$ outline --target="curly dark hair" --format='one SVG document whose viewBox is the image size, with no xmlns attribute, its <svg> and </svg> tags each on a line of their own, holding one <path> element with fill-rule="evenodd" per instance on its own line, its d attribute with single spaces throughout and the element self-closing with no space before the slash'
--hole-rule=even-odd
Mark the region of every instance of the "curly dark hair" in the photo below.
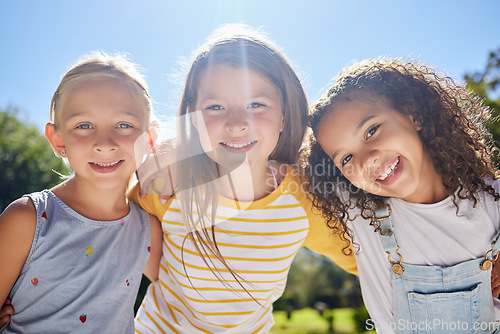
<svg viewBox="0 0 500 334">
<path fill-rule="evenodd" d="M 453 200 L 458 209 L 456 198 L 473 200 L 475 206 L 478 200 L 478 191 L 484 190 L 498 200 L 499 196 L 485 178 L 498 179 L 498 173 L 491 158 L 499 151 L 493 144 L 492 137 L 484 123 L 491 116 L 491 112 L 478 97 L 448 77 L 440 74 L 435 70 L 419 61 L 388 58 L 362 61 L 342 70 L 336 82 L 311 108 L 310 125 L 313 130 L 303 154 L 305 173 L 308 180 L 308 191 L 312 198 L 314 206 L 320 210 L 327 221 L 328 226 L 341 236 L 345 241 L 352 240 L 353 232 L 347 227 L 347 221 L 355 219 L 351 210 L 358 208 L 362 217 L 369 220 L 378 232 L 379 224 L 374 217 L 374 209 L 384 204 L 384 198 L 359 189 L 349 182 L 322 149 L 315 137 L 319 125 L 324 115 L 332 111 L 339 103 L 355 100 L 381 99 L 397 111 L 407 116 L 411 116 L 422 128 L 418 133 L 425 149 L 429 154 L 436 170 L 441 177 L 447 193 L 453 193 Z"/>
</svg>

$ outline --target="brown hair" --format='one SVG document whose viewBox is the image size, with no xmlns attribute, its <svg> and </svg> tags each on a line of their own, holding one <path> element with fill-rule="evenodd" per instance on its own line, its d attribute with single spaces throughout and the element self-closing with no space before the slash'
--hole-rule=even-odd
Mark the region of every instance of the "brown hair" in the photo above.
<svg viewBox="0 0 500 334">
<path fill-rule="evenodd" d="M 497 201 L 500 197 L 490 184 L 486 183 L 485 178 L 497 179 L 498 173 L 491 159 L 498 150 L 492 143 L 492 137 L 485 126 L 485 122 L 491 115 L 490 110 L 473 94 L 464 87 L 419 61 L 386 58 L 359 62 L 343 70 L 334 85 L 311 107 L 310 125 L 315 135 L 324 115 L 332 111 L 341 102 L 362 99 L 381 99 L 397 111 L 412 118 L 422 126 L 419 135 L 425 150 L 429 153 L 436 170 L 439 174 L 448 193 L 454 193 L 453 200 L 456 206 L 456 197 L 473 201 L 475 206 L 478 200 L 478 191 L 483 190 L 494 196 Z M 360 209 L 362 217 L 370 220 L 377 230 L 378 224 L 373 217 L 373 210 L 383 204 L 384 198 L 358 189 L 346 179 L 322 149 L 313 134 L 304 158 L 307 162 L 305 168 L 314 205 L 321 210 L 331 228 L 343 235 L 352 238 L 352 233 L 345 224 L 351 219 L 348 211 L 356 207 Z M 339 228 L 335 223 L 337 218 L 343 226 Z M 341 192 L 346 192 L 349 196 L 341 196 Z"/>
<path fill-rule="evenodd" d="M 218 191 L 212 181 L 219 177 L 219 166 L 202 150 L 198 132 L 187 116 L 193 110 L 197 100 L 197 90 L 201 74 L 210 67 L 222 64 L 254 70 L 265 77 L 278 88 L 282 100 L 283 128 L 275 148 L 269 158 L 280 162 L 289 164 L 297 162 L 299 149 L 301 145 L 307 125 L 307 100 L 300 80 L 282 53 L 262 35 L 247 26 L 231 24 L 216 30 L 204 45 L 198 49 L 188 71 L 179 111 L 178 123 L 179 141 L 178 189 L 183 189 L 184 195 L 180 197 L 182 214 L 187 228 L 189 232 L 188 236 L 207 265 L 220 280 L 225 282 L 215 267 L 210 255 L 214 257 L 229 270 L 234 278 L 239 282 L 238 276 L 225 260 L 217 247 L 214 224 L 218 201 Z M 197 219 L 192 213 L 197 211 Z M 211 213 L 207 212 L 211 206 Z M 203 227 L 197 229 L 197 225 Z"/>
</svg>

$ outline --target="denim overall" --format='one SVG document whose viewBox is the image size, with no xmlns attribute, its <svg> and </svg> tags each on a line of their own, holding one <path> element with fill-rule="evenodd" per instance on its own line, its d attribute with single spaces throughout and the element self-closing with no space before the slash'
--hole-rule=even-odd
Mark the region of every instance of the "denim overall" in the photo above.
<svg viewBox="0 0 500 334">
<path fill-rule="evenodd" d="M 397 333 L 500 333 L 495 321 L 493 301 L 491 290 L 491 273 L 492 263 L 495 259 L 493 253 L 497 254 L 500 248 L 499 231 L 493 239 L 491 249 L 486 249 L 484 257 L 464 262 L 448 267 L 437 266 L 415 265 L 404 263 L 399 251 L 391 218 L 390 204 L 387 204 L 376 210 L 376 218 L 380 223 L 381 230 L 379 234 L 384 249 L 388 255 L 388 259 L 392 266 L 391 277 L 393 291 L 394 321 L 391 325 Z"/>
</svg>

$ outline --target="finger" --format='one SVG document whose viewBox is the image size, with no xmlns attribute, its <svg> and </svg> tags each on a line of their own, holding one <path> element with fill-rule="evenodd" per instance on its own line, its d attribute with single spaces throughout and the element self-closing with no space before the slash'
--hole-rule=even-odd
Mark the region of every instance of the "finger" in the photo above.
<svg viewBox="0 0 500 334">
<path fill-rule="evenodd" d="M 160 203 L 163 205 L 165 205 L 170 197 L 171 196 L 164 195 L 160 195 Z"/>
<path fill-rule="evenodd" d="M 158 176 L 151 182 L 152 190 L 157 194 L 165 194 L 165 190 L 167 181 L 163 176 Z"/>
<path fill-rule="evenodd" d="M 9 323 L 11 319 L 10 315 L 6 315 L 6 316 L 0 318 L 0 329 L 4 326 Z"/>
<path fill-rule="evenodd" d="M 491 282 L 491 285 L 492 289 L 498 287 L 500 287 L 500 278 L 497 277 L 496 279 Z"/>
<path fill-rule="evenodd" d="M 499 278 L 497 271 L 494 269 L 493 268 L 491 275 L 491 280 L 492 282 L 497 279 Z"/>
<path fill-rule="evenodd" d="M 500 293 L 500 278 L 498 277 L 497 276 L 494 280 L 493 279 L 491 284 L 492 290 L 492 294 L 494 297 L 498 297 Z"/>
<path fill-rule="evenodd" d="M 146 159 L 139 167 L 136 172 L 137 178 L 139 181 L 144 182 L 145 180 L 150 178 L 156 173 L 160 170 L 159 165 L 158 159 L 156 154 L 149 154 Z"/>
<path fill-rule="evenodd" d="M 496 298 L 499 298 L 500 292 L 500 286 L 498 286 L 492 289 L 492 296 Z"/>
<path fill-rule="evenodd" d="M 7 298 L 4 303 L 1 309 L 0 310 L 0 317 L 4 317 L 5 315 L 9 315 L 13 314 L 14 310 L 11 304 L 11 300 Z"/>
<path fill-rule="evenodd" d="M 11 318 L 11 316 L 14 312 L 14 309 L 11 304 L 10 306 L 10 300 L 8 305 L 6 302 L 1 309 L 0 312 L 0 328 L 10 322 Z"/>
</svg>

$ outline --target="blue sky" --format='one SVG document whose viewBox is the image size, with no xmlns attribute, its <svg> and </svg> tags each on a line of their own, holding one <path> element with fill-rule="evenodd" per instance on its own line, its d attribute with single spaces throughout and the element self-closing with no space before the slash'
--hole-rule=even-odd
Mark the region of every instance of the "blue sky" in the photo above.
<svg viewBox="0 0 500 334">
<path fill-rule="evenodd" d="M 50 99 L 65 68 L 81 55 L 93 50 L 128 52 L 133 60 L 144 68 L 157 113 L 161 116 L 175 115 L 182 83 L 182 70 L 179 61 L 190 56 L 193 49 L 204 41 L 215 28 L 224 23 L 243 22 L 255 27 L 262 27 L 290 59 L 304 83 L 310 102 L 315 100 L 342 68 L 352 61 L 386 55 L 402 57 L 417 57 L 443 70 L 460 81 L 465 73 L 484 69 L 489 52 L 500 47 L 500 29 L 499 25 L 500 1 L 492 0 L 471 1 L 459 0 L 387 0 L 383 1 L 355 0 L 211 0 L 88 0 L 84 1 L 60 0 L 29 1 L 0 0 L 0 108 L 14 106 L 20 109 L 19 118 L 42 129 L 49 118 Z"/>
</svg>

